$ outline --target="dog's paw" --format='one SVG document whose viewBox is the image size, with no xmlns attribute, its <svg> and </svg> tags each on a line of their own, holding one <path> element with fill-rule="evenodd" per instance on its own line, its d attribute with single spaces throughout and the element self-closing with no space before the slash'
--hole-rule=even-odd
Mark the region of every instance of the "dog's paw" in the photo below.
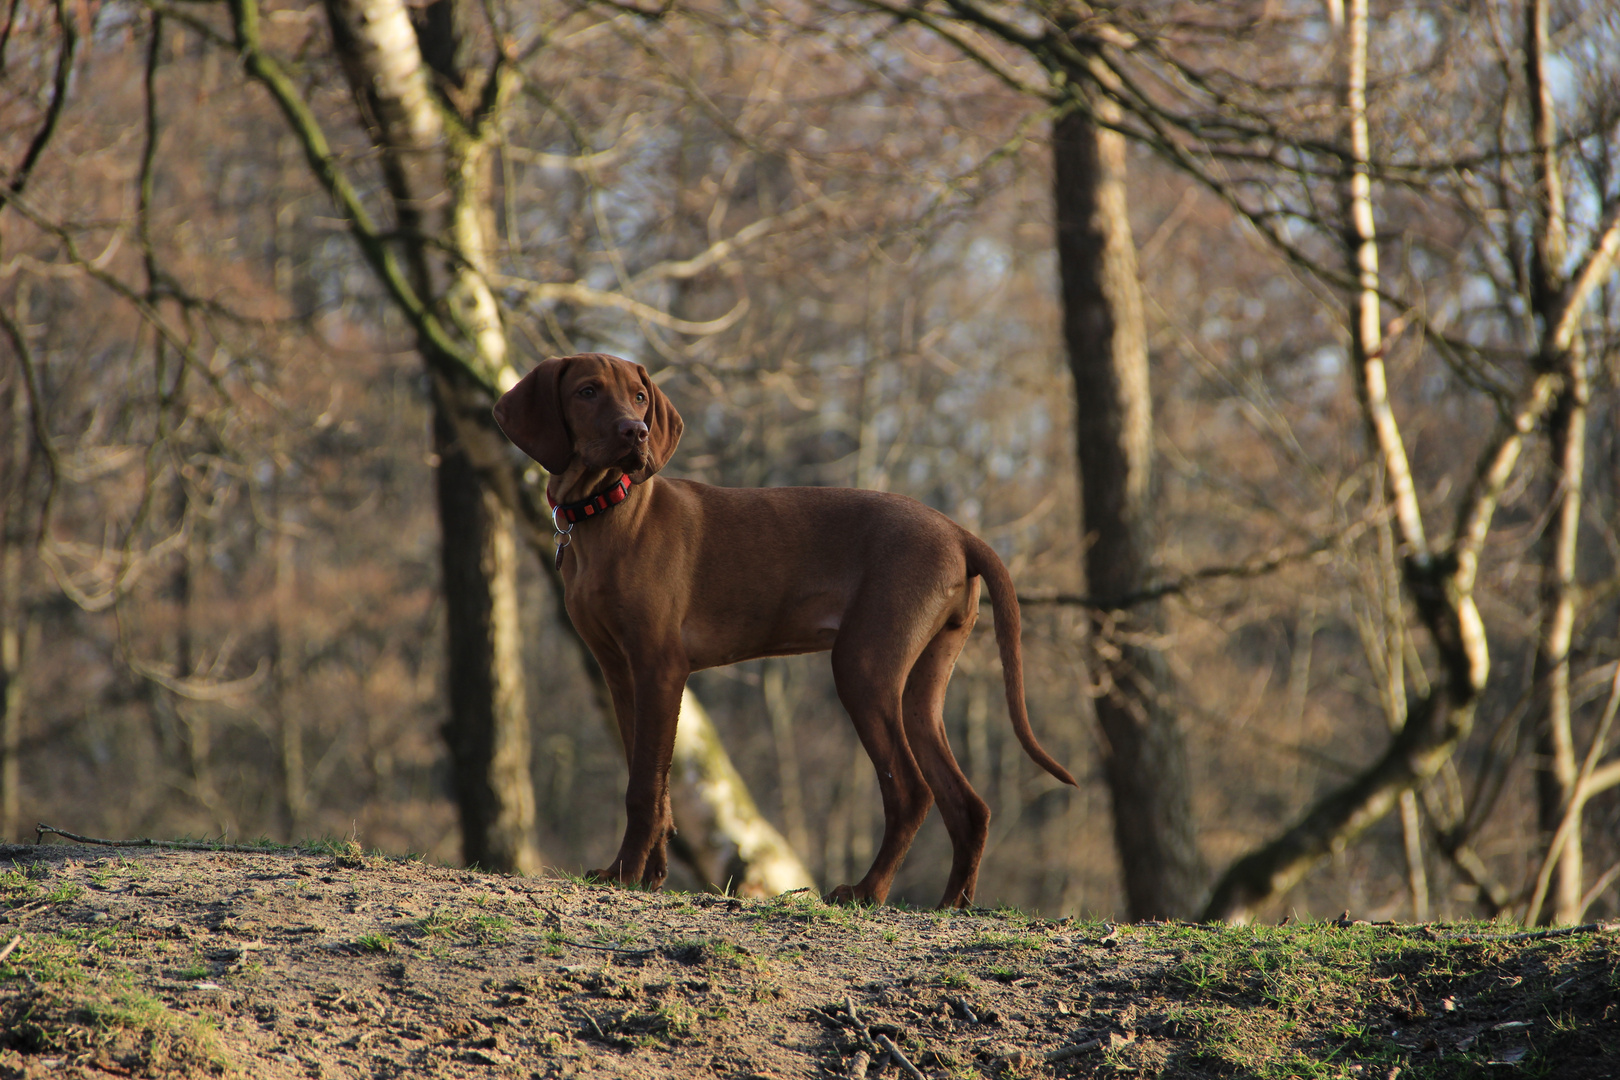
<svg viewBox="0 0 1620 1080">
<path fill-rule="evenodd" d="M 845 884 L 841 884 L 823 896 L 824 903 L 831 904 L 851 905 L 864 902 L 856 896 L 852 886 Z"/>
<path fill-rule="evenodd" d="M 657 891 L 662 887 L 667 877 L 667 854 L 660 844 L 650 855 L 640 880 L 641 886 L 650 891 Z"/>
<path fill-rule="evenodd" d="M 588 883 L 597 884 L 624 885 L 624 881 L 618 872 L 612 869 L 600 869 L 587 871 L 583 876 Z"/>
</svg>

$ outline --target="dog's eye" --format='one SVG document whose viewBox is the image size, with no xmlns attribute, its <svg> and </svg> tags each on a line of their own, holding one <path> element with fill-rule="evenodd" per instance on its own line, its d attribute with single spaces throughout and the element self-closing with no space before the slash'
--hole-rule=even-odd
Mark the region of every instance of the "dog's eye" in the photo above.
<svg viewBox="0 0 1620 1080">
<path fill-rule="evenodd" d="M 646 400 L 646 394 L 643 392 L 638 392 L 635 399 L 637 403 L 644 403 Z"/>
<path fill-rule="evenodd" d="M 587 400 L 594 398 L 596 395 L 596 388 L 592 386 L 584 386 L 578 392 L 578 396 Z"/>
</svg>

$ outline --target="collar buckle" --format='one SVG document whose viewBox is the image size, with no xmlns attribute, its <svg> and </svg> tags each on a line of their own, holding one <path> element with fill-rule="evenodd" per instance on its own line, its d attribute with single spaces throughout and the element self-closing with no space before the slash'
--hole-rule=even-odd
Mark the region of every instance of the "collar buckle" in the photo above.
<svg viewBox="0 0 1620 1080">
<path fill-rule="evenodd" d="M 627 498 L 633 483 L 628 474 L 623 474 L 618 481 L 605 490 L 583 500 L 567 503 L 552 503 L 552 519 L 555 535 L 556 548 L 555 565 L 560 570 L 564 551 L 571 541 L 571 534 L 574 524 L 583 519 L 601 514 L 622 502 Z"/>
</svg>

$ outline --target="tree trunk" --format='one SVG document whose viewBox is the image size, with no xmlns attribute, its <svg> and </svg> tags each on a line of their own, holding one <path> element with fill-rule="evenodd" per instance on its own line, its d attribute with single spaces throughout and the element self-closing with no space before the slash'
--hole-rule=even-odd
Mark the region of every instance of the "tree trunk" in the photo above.
<svg viewBox="0 0 1620 1080">
<path fill-rule="evenodd" d="M 516 553 L 510 511 L 486 482 L 492 455 L 488 447 L 467 444 L 486 427 L 471 416 L 484 403 L 471 379 L 445 374 L 455 363 L 438 353 L 436 343 L 424 337 L 418 344 L 435 385 L 433 430 L 447 632 L 449 718 L 443 730 L 451 752 L 465 859 L 492 871 L 532 873 L 540 869 L 518 610 Z M 463 18 L 455 0 L 440 0 L 418 15 L 432 34 L 426 48 L 401 0 L 327 0 L 334 43 L 378 147 L 404 244 L 412 289 L 426 304 L 443 295 L 457 321 L 484 378 L 493 383 L 508 366 L 504 334 L 484 280 L 486 246 L 481 208 L 491 196 L 486 139 L 494 127 L 489 115 L 459 117 L 466 127 L 450 133 L 429 85 L 427 59 L 444 65 L 437 74 L 457 88 L 465 81 Z M 435 237 L 459 257 L 441 271 Z M 432 221 L 425 210 L 441 200 L 446 209 L 442 221 Z M 478 102 L 480 107 L 498 113 L 499 97 Z"/>
<path fill-rule="evenodd" d="M 1561 376 L 1561 385 L 1547 423 L 1553 483 L 1550 519 L 1537 544 L 1541 564 L 1540 621 L 1534 665 L 1531 716 L 1535 734 L 1534 765 L 1539 840 L 1545 852 L 1576 799 L 1577 758 L 1572 725 L 1570 650 L 1576 618 L 1576 556 L 1583 490 L 1588 389 L 1584 351 L 1577 336 L 1562 347 L 1544 339 L 1537 356 L 1541 370 Z M 1534 239 L 1530 277 L 1532 310 L 1546 334 L 1553 325 L 1556 307 L 1567 283 L 1563 268 L 1568 252 L 1567 222 L 1556 145 L 1556 116 L 1545 70 L 1548 43 L 1547 0 L 1536 0 L 1525 8 L 1525 60 L 1534 156 Z M 1579 805 L 1573 808 L 1576 819 L 1556 859 L 1548 920 L 1568 924 L 1579 922 L 1582 912 L 1583 855 Z M 1526 920 L 1536 920 L 1538 912 L 1530 911 Z"/>
<path fill-rule="evenodd" d="M 1576 798 L 1577 758 L 1572 724 L 1570 651 L 1576 615 L 1575 578 L 1577 547 L 1583 481 L 1587 391 L 1583 359 L 1574 351 L 1559 359 L 1565 382 L 1547 422 L 1554 481 L 1553 514 L 1537 548 L 1542 562 L 1540 625 L 1533 668 L 1532 715 L 1535 726 L 1534 774 L 1536 782 L 1538 831 L 1541 848 L 1546 850 Z M 1580 922 L 1584 863 L 1579 816 L 1583 809 L 1576 806 L 1577 825 L 1569 831 L 1557 859 L 1547 920 L 1564 925 Z"/>
<path fill-rule="evenodd" d="M 20 357 L 10 376 L 10 444 L 6 461 L 0 469 L 1 496 L 0 515 L 0 843 L 20 838 L 20 761 L 25 625 L 25 610 L 20 594 L 26 537 L 23 516 L 30 503 L 29 478 L 31 464 L 27 392 L 22 384 Z"/>
<path fill-rule="evenodd" d="M 1147 352 L 1134 247 L 1127 212 L 1124 137 L 1097 125 L 1086 111 L 1076 108 L 1057 121 L 1053 132 L 1054 186 L 1065 339 L 1077 402 L 1077 448 L 1080 471 L 1087 589 L 1096 602 L 1091 621 L 1099 693 L 1096 708 L 1113 808 L 1115 839 L 1124 874 L 1130 919 L 1185 917 L 1195 912 L 1205 880 L 1192 817 L 1185 753 L 1170 671 L 1158 644 L 1164 621 L 1157 602 L 1125 608 L 1115 603 L 1146 584 L 1154 545 L 1152 498 L 1152 421 Z"/>
<path fill-rule="evenodd" d="M 530 874 L 540 871 L 528 718 L 525 701 L 517 591 L 517 556 L 508 509 L 494 493 L 479 482 L 477 470 L 458 436 L 442 391 L 435 394 L 434 442 L 439 461 L 436 478 L 442 540 L 441 557 L 448 630 L 449 719 L 443 729 L 452 756 L 465 862 L 492 870 Z"/>
<path fill-rule="evenodd" d="M 675 850 L 706 883 L 738 896 L 765 897 L 816 885 L 797 854 L 758 809 L 742 779 L 731 764 L 706 713 L 689 688 L 682 695 L 671 774 L 671 801 L 680 829 Z"/>
</svg>

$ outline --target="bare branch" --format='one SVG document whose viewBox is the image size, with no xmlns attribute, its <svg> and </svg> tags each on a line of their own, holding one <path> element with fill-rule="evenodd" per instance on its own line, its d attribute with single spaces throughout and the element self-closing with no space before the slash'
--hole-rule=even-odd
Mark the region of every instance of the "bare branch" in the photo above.
<svg viewBox="0 0 1620 1080">
<path fill-rule="evenodd" d="M 262 658 L 252 673 L 242 678 L 224 681 L 175 676 L 154 665 L 129 657 L 128 662 L 132 670 L 142 677 L 187 700 L 206 702 L 228 701 L 252 695 L 264 686 L 270 672 L 269 660 Z"/>
<path fill-rule="evenodd" d="M 56 835 L 77 843 L 96 846 L 150 848 L 173 850 L 259 854 L 286 852 L 305 854 L 318 854 L 322 849 L 318 846 L 284 846 L 267 843 L 249 845 L 190 841 L 165 841 L 146 838 L 118 840 L 92 837 L 63 830 L 41 823 L 36 826 L 36 843 L 42 843 L 45 835 Z"/>
<path fill-rule="evenodd" d="M 66 103 L 78 41 L 76 21 L 67 9 L 67 0 L 56 0 L 55 8 L 58 26 L 62 35 L 56 62 L 51 95 L 41 127 L 30 141 L 29 146 L 17 170 L 4 189 L 0 189 L 0 212 L 4 209 L 12 197 L 22 193 L 34 169 L 55 132 Z"/>
<path fill-rule="evenodd" d="M 426 351 L 433 361 L 450 364 L 450 371 L 468 375 L 495 395 L 500 390 L 465 346 L 454 338 L 412 287 L 394 251 L 385 241 L 354 185 L 340 167 L 318 120 L 280 64 L 265 51 L 260 36 L 257 0 L 230 0 L 236 47 L 249 74 L 270 92 L 300 143 L 310 167 L 347 222 L 366 259 L 400 309 L 432 348 Z"/>
<path fill-rule="evenodd" d="M 1063 95 L 1049 87 L 1028 82 L 989 51 L 960 31 L 948 21 L 940 19 L 916 5 L 898 3 L 893 0 L 858 0 L 866 7 L 889 14 L 898 19 L 920 24 L 952 44 L 966 56 L 1015 92 L 1032 97 L 1056 101 Z M 1007 37 L 998 30 L 996 36 Z"/>
<path fill-rule="evenodd" d="M 46 488 L 39 514 L 40 525 L 37 540 L 43 543 L 51 516 L 51 510 L 59 487 L 62 470 L 61 457 L 50 435 L 43 411 L 44 407 L 37 366 L 23 328 L 4 307 L 0 305 L 0 326 L 10 341 L 22 372 L 23 389 L 27 400 L 30 425 L 36 446 L 46 462 Z"/>
<path fill-rule="evenodd" d="M 617 309 L 666 329 L 693 336 L 705 336 L 721 332 L 733 326 L 749 309 L 749 298 L 744 294 L 728 314 L 702 323 L 678 319 L 622 293 L 596 289 L 578 282 L 560 283 L 538 283 L 494 273 L 490 281 L 499 287 L 521 291 L 534 303 L 568 302 L 590 307 Z"/>
<path fill-rule="evenodd" d="M 801 224 L 818 214 L 827 212 L 834 204 L 824 196 L 818 196 L 785 212 L 761 218 L 738 230 L 733 236 L 716 242 L 699 254 L 683 260 L 666 260 L 641 271 L 632 280 L 631 285 L 639 285 L 650 281 L 664 279 L 684 280 L 699 276 L 735 255 L 744 247 L 758 240 Z"/>
<path fill-rule="evenodd" d="M 1558 299 L 1553 320 L 1549 323 L 1545 347 L 1560 352 L 1569 349 L 1585 303 L 1592 293 L 1609 276 L 1620 253 L 1620 201 L 1609 209 L 1598 240 Z"/>
<path fill-rule="evenodd" d="M 1481 455 L 1480 464 L 1467 492 L 1459 505 L 1457 525 L 1451 543 L 1451 553 L 1457 562 L 1459 588 L 1471 589 L 1477 574 L 1478 560 L 1500 497 L 1513 473 L 1525 440 L 1554 402 L 1560 378 L 1552 374 L 1543 374 L 1532 381 L 1525 391 L 1517 408 L 1498 428 L 1491 449 Z"/>
<path fill-rule="evenodd" d="M 1585 804 L 1593 792 L 1589 788 L 1598 761 L 1605 751 L 1608 736 L 1620 706 L 1620 664 L 1617 664 L 1604 711 L 1570 795 L 1561 821 L 1542 859 L 1531 898 L 1527 905 L 1524 922 L 1529 926 L 1538 920 L 1549 888 L 1553 871 L 1574 830 L 1580 825 Z"/>
<path fill-rule="evenodd" d="M 1111 610 L 1119 610 L 1186 592 L 1198 584 L 1225 579 L 1247 580 L 1266 576 L 1288 566 L 1308 562 L 1351 542 L 1369 527 L 1368 521 L 1358 521 L 1302 548 L 1289 551 L 1277 549 L 1236 564 L 1201 568 L 1177 578 L 1125 594 L 1105 605 Z M 1096 599 L 1085 594 L 1036 592 L 1018 595 L 1019 604 L 1025 606 L 1054 605 L 1096 608 L 1100 606 Z"/>
</svg>

